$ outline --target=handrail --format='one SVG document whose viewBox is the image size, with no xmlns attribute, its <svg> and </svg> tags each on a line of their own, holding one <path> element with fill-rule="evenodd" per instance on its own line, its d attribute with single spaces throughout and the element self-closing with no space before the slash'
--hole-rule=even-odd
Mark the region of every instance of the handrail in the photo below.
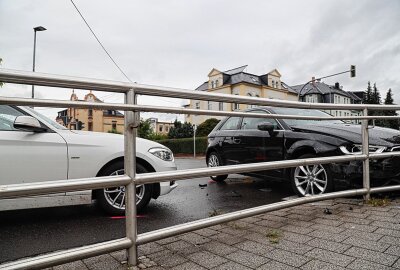
<svg viewBox="0 0 400 270">
<path fill-rule="evenodd" d="M 137 265 L 137 246 L 142 244 L 221 223 L 306 203 L 348 196 L 363 195 L 366 200 L 373 193 L 400 190 L 400 185 L 370 188 L 369 177 L 369 160 L 399 157 L 400 152 L 369 153 L 368 119 L 399 119 L 400 116 L 368 116 L 368 109 L 379 110 L 400 110 L 400 105 L 338 104 L 308 103 L 231 95 L 131 83 L 110 81 L 4 69 L 0 69 L 0 81 L 4 82 L 66 88 L 90 89 L 101 91 L 124 93 L 125 97 L 125 104 L 35 99 L 0 97 L 0 104 L 28 106 L 90 108 L 122 110 L 126 112 L 125 117 L 124 151 L 126 175 L 53 181 L 7 185 L 0 185 L 0 199 L 64 192 L 105 188 L 123 185 L 126 187 L 126 238 L 119 239 L 34 257 L 0 265 L 0 268 L 15 269 L 47 267 L 120 249 L 128 249 L 128 265 Z M 348 120 L 361 119 L 362 141 L 363 148 L 361 154 L 277 161 L 216 167 L 165 172 L 159 172 L 136 175 L 134 170 L 136 157 L 136 130 L 139 112 L 152 112 L 228 116 L 254 117 L 263 118 L 319 120 L 333 120 L 337 119 Z M 311 196 L 261 206 L 179 225 L 137 235 L 136 204 L 136 185 L 167 181 L 188 179 L 205 176 L 250 172 L 336 162 L 355 162 L 363 162 L 363 188 Z M 165 107 L 160 106 L 138 105 L 136 98 L 138 94 L 178 98 L 269 106 L 315 109 L 363 110 L 363 116 L 320 117 L 292 115 L 277 115 L 248 112 L 232 112 Z"/>
<path fill-rule="evenodd" d="M 206 100 L 220 102 L 237 103 L 264 106 L 271 106 L 310 109 L 310 108 L 321 109 L 364 110 L 362 109 L 381 110 L 400 110 L 400 105 L 386 105 L 364 104 L 338 104 L 310 103 L 262 98 L 247 97 L 243 96 L 208 92 L 149 85 L 114 81 L 57 75 L 8 69 L 0 69 L 0 81 L 9 83 L 30 84 L 45 86 L 66 88 L 93 89 L 100 91 L 116 92 L 125 93 L 134 88 L 136 94 L 177 98 L 200 100 Z"/>
</svg>

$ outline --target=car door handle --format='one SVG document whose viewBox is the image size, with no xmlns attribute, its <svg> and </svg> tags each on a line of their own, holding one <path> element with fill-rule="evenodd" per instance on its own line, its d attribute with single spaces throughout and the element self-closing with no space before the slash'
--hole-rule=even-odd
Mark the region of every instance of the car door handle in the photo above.
<svg viewBox="0 0 400 270">
<path fill-rule="evenodd" d="M 240 144 L 241 143 L 241 139 L 239 138 L 235 138 L 234 136 L 233 141 L 235 144 Z"/>
</svg>

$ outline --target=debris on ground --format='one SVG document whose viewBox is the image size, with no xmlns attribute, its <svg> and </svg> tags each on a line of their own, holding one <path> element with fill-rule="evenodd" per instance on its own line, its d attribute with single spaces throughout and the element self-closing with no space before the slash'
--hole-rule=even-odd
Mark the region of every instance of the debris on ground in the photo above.
<svg viewBox="0 0 400 270">
<path fill-rule="evenodd" d="M 231 193 L 231 197 L 242 197 L 242 195 L 235 191 L 232 191 Z"/>
<path fill-rule="evenodd" d="M 325 208 L 323 213 L 327 215 L 331 215 L 332 213 L 330 209 L 329 208 Z"/>
<path fill-rule="evenodd" d="M 208 186 L 207 185 L 207 184 L 199 184 L 199 186 L 202 190 L 203 189 Z"/>
</svg>

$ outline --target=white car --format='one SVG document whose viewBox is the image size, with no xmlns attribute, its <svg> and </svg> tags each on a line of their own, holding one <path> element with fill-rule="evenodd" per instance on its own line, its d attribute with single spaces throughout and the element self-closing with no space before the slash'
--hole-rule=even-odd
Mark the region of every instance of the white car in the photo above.
<svg viewBox="0 0 400 270">
<path fill-rule="evenodd" d="M 0 185 L 82 178 L 113 175 L 119 175 L 124 173 L 124 136 L 116 134 L 70 130 L 30 108 L 4 105 L 0 105 Z M 0 210 L 7 210 L 44 207 L 91 203 L 94 198 L 107 213 L 119 215 L 124 213 L 125 207 L 125 191 L 124 187 L 87 191 L 83 191 L 13 199 L 0 200 Z M 173 154 L 169 149 L 162 145 L 145 139 L 137 138 L 136 146 L 137 166 L 137 173 L 154 172 L 176 170 Z M 168 193 L 178 185 L 172 181 L 137 186 L 137 207 L 140 211 L 148 204 L 151 199 Z"/>
</svg>

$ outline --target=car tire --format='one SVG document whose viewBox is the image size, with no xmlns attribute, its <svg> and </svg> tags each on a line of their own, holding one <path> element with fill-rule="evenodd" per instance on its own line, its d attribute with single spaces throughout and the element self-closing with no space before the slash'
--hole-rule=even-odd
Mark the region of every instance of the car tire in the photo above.
<svg viewBox="0 0 400 270">
<path fill-rule="evenodd" d="M 103 210 L 109 214 L 114 215 L 125 215 L 125 186 L 121 186 L 119 187 L 108 188 L 97 190 L 95 191 L 97 200 L 98 203 Z M 136 199 L 137 211 L 140 212 L 147 206 L 151 199 L 152 191 L 152 185 L 148 184 L 144 185 L 140 185 L 136 187 Z M 103 176 L 124 175 L 124 163 L 122 160 L 112 164 L 100 173 L 99 176 Z M 148 172 L 146 168 L 142 165 L 137 163 L 136 166 L 136 172 L 139 174 Z"/>
<path fill-rule="evenodd" d="M 290 177 L 292 188 L 295 193 L 301 197 L 305 196 L 322 194 L 330 192 L 333 190 L 333 180 L 331 171 L 329 165 L 325 164 L 318 164 L 314 165 L 304 166 L 299 166 L 291 169 Z M 300 155 L 299 159 L 308 158 L 314 158 L 318 156 L 311 154 L 305 154 L 301 156 Z"/>
<path fill-rule="evenodd" d="M 210 167 L 215 167 L 222 166 L 223 164 L 221 159 L 217 152 L 213 151 L 208 155 L 207 162 L 207 166 Z M 210 176 L 211 179 L 217 182 L 222 182 L 227 179 L 228 175 L 219 175 L 217 176 Z"/>
</svg>

